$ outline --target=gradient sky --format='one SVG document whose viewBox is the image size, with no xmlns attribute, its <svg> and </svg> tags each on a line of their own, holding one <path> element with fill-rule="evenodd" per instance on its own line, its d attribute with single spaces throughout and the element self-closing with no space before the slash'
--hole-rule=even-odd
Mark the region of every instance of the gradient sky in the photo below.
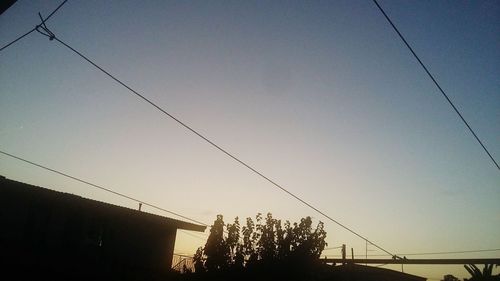
<svg viewBox="0 0 500 281">
<path fill-rule="evenodd" d="M 68 1 L 47 24 L 56 35 L 180 119 L 305 200 L 393 253 L 409 253 L 500 248 L 500 173 L 456 115 L 371 1 Z M 345 244 L 359 254 L 365 254 L 365 242 L 320 216 L 223 154 L 131 94 L 58 43 L 34 33 L 0 53 L 0 149 L 210 224 L 221 213 L 226 221 L 271 212 L 275 217 L 295 221 L 307 215 L 326 223 L 329 247 Z M 500 156 L 500 1 L 379 1 L 497 160 Z M 137 204 L 0 155 L 0 174 L 8 178 L 137 209 Z M 0 42 L 2 46 L 39 23 L 37 12 L 48 15 L 60 1 L 18 1 L 0 17 Z M 462 266 L 412 266 L 404 271 L 438 279 L 448 272 L 464 278 L 468 276 Z M 190 254 L 204 241 L 179 231 L 176 252 Z M 499 257 L 499 252 L 494 253 L 428 257 Z M 373 246 L 368 254 L 380 254 Z M 337 255 L 337 250 L 323 253 Z"/>
</svg>

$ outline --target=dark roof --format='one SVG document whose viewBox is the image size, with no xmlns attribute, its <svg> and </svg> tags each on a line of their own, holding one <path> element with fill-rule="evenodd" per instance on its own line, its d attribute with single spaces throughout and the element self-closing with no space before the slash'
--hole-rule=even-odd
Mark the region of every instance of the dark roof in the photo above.
<svg viewBox="0 0 500 281">
<path fill-rule="evenodd" d="M 158 224 L 185 230 L 205 232 L 206 226 L 191 223 L 162 216 L 141 211 L 107 203 L 86 198 L 76 195 L 57 191 L 16 181 L 8 179 L 0 175 L 0 194 L 7 193 L 15 193 L 26 198 L 34 196 L 52 201 L 64 202 L 72 204 L 82 204 L 91 205 L 98 208 L 102 208 L 128 215 L 140 219 L 151 221 Z"/>
<path fill-rule="evenodd" d="M 424 281 L 428 279 L 426 278 L 389 269 L 376 267 L 349 263 L 347 264 L 333 267 L 333 271 L 337 274 L 334 276 L 348 277 L 352 278 L 348 280 L 381 281 Z"/>
</svg>

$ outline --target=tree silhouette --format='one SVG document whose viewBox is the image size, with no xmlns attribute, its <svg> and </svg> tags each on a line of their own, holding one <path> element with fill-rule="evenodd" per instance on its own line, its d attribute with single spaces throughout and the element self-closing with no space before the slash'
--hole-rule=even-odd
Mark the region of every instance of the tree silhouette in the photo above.
<svg viewBox="0 0 500 281">
<path fill-rule="evenodd" d="M 264 219 L 260 213 L 255 216 L 255 221 L 251 218 L 247 218 L 244 226 L 240 227 L 238 216 L 234 219 L 234 223 L 225 225 L 222 215 L 218 215 L 210 231 L 210 235 L 204 248 L 199 248 L 194 258 L 196 272 L 216 272 L 231 269 L 279 267 L 284 266 L 289 267 L 293 265 L 295 269 L 316 263 L 327 243 L 325 242 L 326 234 L 322 221 L 313 229 L 311 217 L 302 218 L 299 223 L 291 223 L 287 220 L 283 226 L 281 220 L 274 219 L 269 212 Z"/>
<path fill-rule="evenodd" d="M 468 265 L 464 265 L 465 269 L 471 274 L 472 278 L 465 280 L 472 281 L 489 281 L 500 280 L 500 274 L 498 275 L 493 275 L 492 273 L 494 264 L 485 264 L 482 273 L 480 270 L 476 265 L 472 264 Z"/>
<path fill-rule="evenodd" d="M 224 239 L 224 223 L 222 215 L 217 215 L 217 218 L 214 222 L 214 224 L 211 228 L 209 237 L 207 241 L 203 252 L 206 257 L 205 265 L 208 271 L 215 271 L 227 268 L 231 264 L 230 251 L 230 247 L 228 243 L 227 239 Z"/>
</svg>

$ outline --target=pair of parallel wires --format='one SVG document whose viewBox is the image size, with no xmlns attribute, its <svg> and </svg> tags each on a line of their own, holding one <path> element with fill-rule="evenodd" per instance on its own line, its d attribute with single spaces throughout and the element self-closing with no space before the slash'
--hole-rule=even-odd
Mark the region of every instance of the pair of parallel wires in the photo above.
<svg viewBox="0 0 500 281">
<path fill-rule="evenodd" d="M 429 252 L 407 253 L 398 253 L 395 255 L 400 256 L 417 256 L 438 255 L 450 255 L 474 253 L 496 252 L 500 251 L 500 248 L 495 248 L 491 249 L 485 249 L 465 250 L 449 251 Z M 360 254 L 354 256 L 381 257 L 388 256 L 384 254 L 372 254 L 370 255 Z M 335 247 L 333 248 L 326 248 L 325 250 L 337 249 L 341 247 Z M 333 256 L 337 256 L 339 255 L 335 255 Z"/>
<path fill-rule="evenodd" d="M 44 19 L 39 13 L 41 23 L 32 29 L 1 48 L 0 51 L 2 51 L 35 31 L 47 37 L 51 40 L 55 40 L 76 54 L 135 95 L 165 115 L 172 119 L 186 129 L 196 135 L 215 148 L 227 156 L 245 167 L 287 194 L 321 215 L 370 244 L 389 255 L 394 256 L 391 252 L 374 243 L 345 225 L 336 220 L 288 190 L 250 165 L 215 143 L 152 101 L 132 88 L 98 65 L 93 61 L 74 48 L 60 39 L 46 26 L 46 22 L 68 1 L 64 0 L 51 14 Z M 97 188 L 145 205 L 202 225 L 208 226 L 208 224 L 201 222 L 146 202 L 104 187 L 45 166 L 22 158 L 0 150 L 0 153 L 24 162 L 52 172 L 74 180 Z M 376 0 L 372 0 L 376 5 L 397 33 L 423 68 L 455 111 L 491 159 L 498 169 L 500 168 L 495 160 L 473 130 L 465 120 L 461 114 L 416 54 Z"/>
</svg>

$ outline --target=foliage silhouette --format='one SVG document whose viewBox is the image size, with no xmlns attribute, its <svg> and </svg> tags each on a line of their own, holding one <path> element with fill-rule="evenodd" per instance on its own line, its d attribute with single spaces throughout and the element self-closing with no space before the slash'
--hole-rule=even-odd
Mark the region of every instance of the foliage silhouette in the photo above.
<svg viewBox="0 0 500 281">
<path fill-rule="evenodd" d="M 472 264 L 468 265 L 464 265 L 465 269 L 471 274 L 472 278 L 464 280 L 471 281 L 489 281 L 500 280 L 500 274 L 498 275 L 493 275 L 493 264 L 485 264 L 482 273 L 480 270 L 476 265 Z"/>
<path fill-rule="evenodd" d="M 283 225 L 281 221 L 273 218 L 271 213 L 267 214 L 265 218 L 259 212 L 254 219 L 247 217 L 245 225 L 241 226 L 237 216 L 232 224 L 224 224 L 223 215 L 217 215 L 204 248 L 200 247 L 194 257 L 195 271 L 212 273 L 223 272 L 240 272 L 244 270 L 251 272 L 283 272 L 285 267 L 292 274 L 307 272 L 306 268 L 319 264 L 319 258 L 326 245 L 326 233 L 323 222 L 319 222 L 313 230 L 311 217 L 302 218 L 299 223 L 292 224 L 287 220 Z"/>
</svg>

